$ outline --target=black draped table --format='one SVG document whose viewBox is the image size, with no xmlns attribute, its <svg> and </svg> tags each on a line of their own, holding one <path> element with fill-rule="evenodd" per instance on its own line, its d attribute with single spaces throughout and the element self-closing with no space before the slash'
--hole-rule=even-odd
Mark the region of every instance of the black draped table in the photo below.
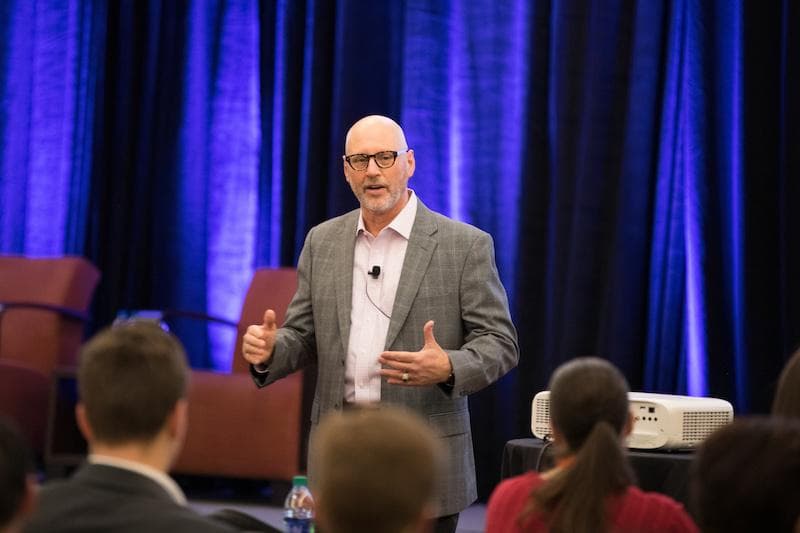
<svg viewBox="0 0 800 533">
<path fill-rule="evenodd" d="M 663 493 L 686 505 L 688 501 L 689 468 L 693 456 L 692 452 L 681 452 L 628 450 L 628 455 L 637 478 L 639 487 L 646 491 L 651 491 Z M 502 460 L 501 475 L 503 479 L 536 469 L 538 463 L 540 471 L 552 466 L 552 447 L 548 447 L 540 461 L 540 455 L 545 443 L 538 438 L 513 439 L 506 443 Z"/>
</svg>

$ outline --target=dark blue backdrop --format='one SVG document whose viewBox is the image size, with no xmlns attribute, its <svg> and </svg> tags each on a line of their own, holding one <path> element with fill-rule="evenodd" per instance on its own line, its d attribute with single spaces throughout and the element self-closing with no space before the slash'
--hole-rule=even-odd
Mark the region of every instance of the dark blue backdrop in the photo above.
<svg viewBox="0 0 800 533">
<path fill-rule="evenodd" d="M 799 135 L 800 10 L 796 2 L 579 0 L 233 1 L 224 2 L 7 0 L 0 7 L 0 252 L 36 255 L 82 254 L 94 261 L 104 273 L 94 306 L 95 327 L 107 324 L 124 308 L 184 308 L 236 319 L 244 291 L 256 265 L 293 265 L 310 226 L 357 205 L 342 177 L 340 157 L 345 129 L 360 115 L 386 113 L 402 122 L 419 164 L 411 185 L 429 206 L 489 231 L 496 240 L 498 266 L 510 296 L 523 352 L 518 371 L 472 399 L 479 478 L 484 496 L 498 477 L 500 450 L 505 439 L 528 434 L 529 401 L 557 364 L 576 355 L 597 353 L 620 365 L 634 389 L 712 395 L 729 399 L 739 412 L 766 410 L 783 359 L 800 340 L 800 220 L 792 206 L 800 203 Z M 178 325 L 195 367 L 228 367 L 233 339 L 231 331 Z"/>
</svg>

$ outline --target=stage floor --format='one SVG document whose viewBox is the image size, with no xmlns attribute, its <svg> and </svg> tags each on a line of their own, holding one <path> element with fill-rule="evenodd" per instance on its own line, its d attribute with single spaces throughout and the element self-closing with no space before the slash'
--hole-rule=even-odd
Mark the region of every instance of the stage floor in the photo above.
<svg viewBox="0 0 800 533">
<path fill-rule="evenodd" d="M 259 505 L 255 503 L 244 503 L 236 501 L 190 500 L 190 505 L 201 514 L 209 514 L 221 508 L 229 508 L 245 512 L 277 528 L 282 528 L 282 508 L 269 505 Z M 457 533 L 482 533 L 484 529 L 485 509 L 485 504 L 475 504 L 460 514 Z"/>
</svg>

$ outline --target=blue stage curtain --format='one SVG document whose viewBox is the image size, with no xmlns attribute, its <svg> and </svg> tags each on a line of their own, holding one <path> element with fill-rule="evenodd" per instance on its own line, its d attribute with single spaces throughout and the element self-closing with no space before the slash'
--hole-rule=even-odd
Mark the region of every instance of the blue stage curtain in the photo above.
<svg viewBox="0 0 800 533">
<path fill-rule="evenodd" d="M 800 72 L 800 7 L 794 2 L 603 0 L 399 0 L 390 2 L 297 0 L 58 2 L 14 0 L 0 5 L 0 170 L 0 253 L 85 254 L 104 272 L 93 310 L 98 327 L 124 308 L 182 308 L 235 318 L 254 267 L 294 265 L 309 227 L 357 206 L 341 174 L 343 139 L 349 125 L 364 114 L 384 113 L 400 120 L 419 164 L 411 185 L 430 207 L 491 232 L 495 240 L 498 268 L 509 293 L 522 349 L 520 367 L 503 381 L 471 398 L 481 495 L 486 495 L 496 480 L 503 441 L 529 432 L 530 401 L 558 364 L 577 355 L 598 354 L 618 364 L 635 390 L 715 395 L 733 401 L 738 413 L 766 411 L 783 360 L 800 341 L 800 190 Z M 226 368 L 230 363 L 233 332 L 191 323 L 175 325 L 195 367 Z"/>
<path fill-rule="evenodd" d="M 89 215 L 88 202 L 95 143 L 94 128 L 96 95 L 100 81 L 98 75 L 103 63 L 106 16 L 104 3 L 65 2 L 57 0 L 9 0 L 0 4 L 0 34 L 3 38 L 0 59 L 0 252 L 42 256 L 84 253 L 84 242 Z"/>
</svg>

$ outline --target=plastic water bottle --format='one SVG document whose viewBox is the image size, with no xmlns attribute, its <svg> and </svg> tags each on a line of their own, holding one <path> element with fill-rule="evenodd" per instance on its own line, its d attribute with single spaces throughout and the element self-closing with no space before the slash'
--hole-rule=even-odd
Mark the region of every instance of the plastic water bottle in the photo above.
<svg viewBox="0 0 800 533">
<path fill-rule="evenodd" d="M 284 517 L 285 531 L 288 533 L 314 533 L 314 500 L 308 487 L 307 476 L 293 476 L 293 485 L 285 500 L 284 507 Z"/>
</svg>

